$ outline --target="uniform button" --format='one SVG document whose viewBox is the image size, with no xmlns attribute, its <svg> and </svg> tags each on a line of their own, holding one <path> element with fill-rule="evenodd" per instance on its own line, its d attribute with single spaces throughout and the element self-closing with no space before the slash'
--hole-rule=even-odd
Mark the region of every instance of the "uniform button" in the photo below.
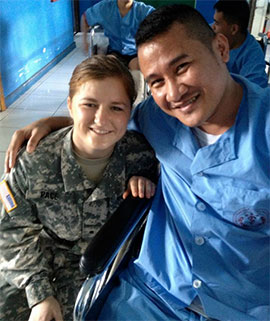
<svg viewBox="0 0 270 321">
<path fill-rule="evenodd" d="M 202 172 L 200 172 L 196 175 L 200 176 L 204 176 L 204 173 Z"/>
<path fill-rule="evenodd" d="M 193 287 L 196 288 L 196 289 L 201 287 L 201 283 L 203 283 L 199 280 L 197 279 L 193 281 Z"/>
<path fill-rule="evenodd" d="M 205 242 L 204 238 L 200 236 L 196 236 L 195 239 L 195 243 L 200 246 L 201 244 L 202 246 Z"/>
<path fill-rule="evenodd" d="M 204 203 L 200 202 L 197 204 L 197 206 L 198 210 L 203 211 L 205 211 L 206 207 Z"/>
</svg>

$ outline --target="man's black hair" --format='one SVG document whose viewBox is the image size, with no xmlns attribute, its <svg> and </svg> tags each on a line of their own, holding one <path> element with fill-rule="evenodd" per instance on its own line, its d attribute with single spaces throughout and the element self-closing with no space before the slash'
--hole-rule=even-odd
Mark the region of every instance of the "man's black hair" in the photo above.
<svg viewBox="0 0 270 321">
<path fill-rule="evenodd" d="M 240 28 L 240 32 L 245 34 L 247 31 L 250 15 L 250 8 L 248 2 L 245 0 L 239 0 L 235 1 L 229 0 L 220 0 L 214 5 L 214 9 L 218 12 L 222 12 L 223 14 L 224 20 L 229 24 L 237 24 Z"/>
<path fill-rule="evenodd" d="M 186 30 L 188 36 L 193 39 L 198 40 L 201 42 L 211 50 L 212 50 L 212 41 L 215 36 L 214 32 L 202 15 L 195 9 L 189 5 L 179 4 L 180 5 L 175 4 L 173 5 L 164 6 L 158 8 L 145 18 L 143 22 L 140 25 L 136 35 L 136 43 L 137 47 L 145 43 L 151 41 L 155 37 L 159 35 L 163 34 L 170 30 L 170 29 L 174 23 L 178 23 L 184 26 Z"/>
</svg>

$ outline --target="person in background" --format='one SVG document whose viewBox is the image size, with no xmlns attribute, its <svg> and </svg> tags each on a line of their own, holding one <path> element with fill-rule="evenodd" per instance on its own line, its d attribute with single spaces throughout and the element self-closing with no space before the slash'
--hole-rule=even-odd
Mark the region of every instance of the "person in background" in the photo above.
<svg viewBox="0 0 270 321">
<path fill-rule="evenodd" d="M 221 0 L 214 4 L 215 11 L 214 20 L 212 27 L 215 32 L 224 34 L 228 40 L 230 48 L 230 58 L 226 65 L 231 73 L 239 74 L 262 87 L 268 87 L 268 80 L 265 68 L 266 70 L 265 55 L 258 41 L 247 31 L 250 14 L 250 10 L 248 2 L 245 0 L 231 1 L 225 0 Z"/>
<path fill-rule="evenodd" d="M 135 35 L 140 24 L 148 14 L 155 9 L 151 6 L 143 4 L 145 3 L 131 0 L 104 0 L 87 9 L 81 18 L 81 27 L 83 34 L 84 47 L 86 52 L 88 52 L 88 46 L 89 46 L 87 33 L 89 28 L 97 24 L 101 25 L 103 27 L 105 34 L 109 39 L 109 44 L 108 53 L 114 55 L 118 58 L 131 70 L 139 70 L 135 40 Z"/>
<path fill-rule="evenodd" d="M 125 131 L 130 117 L 132 103 L 135 96 L 134 81 L 127 68 L 114 56 L 95 56 L 84 61 L 76 67 L 71 78 L 68 101 L 69 112 L 74 122 L 73 126 L 55 132 L 44 139 L 33 154 L 29 154 L 23 149 L 20 153 L 17 164 L 12 172 L 4 176 L 0 184 L 0 198 L 3 204 L 0 216 L 0 320 L 41 321 L 71 321 L 76 296 L 85 277 L 79 272 L 79 261 L 90 240 L 130 193 L 134 196 L 149 197 L 154 195 L 155 186 L 149 179 L 155 180 L 157 175 L 157 163 L 152 150 L 141 134 Z"/>
<path fill-rule="evenodd" d="M 270 309 L 269 269 L 270 261 L 269 245 L 270 237 L 269 187 L 270 124 L 270 89 L 261 87 L 238 75 L 229 73 L 226 64 L 229 59 L 229 46 L 227 38 L 221 33 L 215 33 L 199 12 L 189 6 L 182 5 L 163 6 L 152 12 L 140 25 L 136 38 L 140 67 L 153 95 L 134 109 L 129 128 L 143 133 L 155 151 L 160 164 L 160 178 L 148 218 L 139 255 L 119 277 L 119 284 L 109 295 L 98 320 L 155 320 L 170 321 L 174 320 L 203 321 L 210 320 L 229 321 L 269 321 Z M 50 118 L 35 123 L 15 133 L 7 153 L 6 164 L 14 165 L 14 156 L 24 140 L 30 138 L 27 147 L 30 152 L 42 136 L 47 134 L 50 128 L 69 124 L 70 119 Z"/>
<path fill-rule="evenodd" d="M 144 96 L 145 90 L 143 77 L 139 69 L 136 46 L 135 43 L 135 35 L 140 24 L 147 15 L 155 9 L 151 6 L 147 5 L 142 2 L 130 0 L 103 0 L 92 7 L 88 8 L 81 18 L 81 29 L 83 33 L 83 39 L 85 51 L 88 52 L 89 45 L 87 40 L 89 28 L 97 24 L 101 25 L 103 27 L 105 34 L 109 39 L 108 53 L 114 55 L 119 59 L 130 69 L 135 81 L 137 92 L 137 97 L 134 104 L 135 106 L 145 98 Z"/>
</svg>

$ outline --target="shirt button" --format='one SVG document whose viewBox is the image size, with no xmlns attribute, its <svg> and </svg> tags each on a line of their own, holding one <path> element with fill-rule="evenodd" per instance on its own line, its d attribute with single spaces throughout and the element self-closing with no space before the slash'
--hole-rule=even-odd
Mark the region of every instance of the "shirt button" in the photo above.
<svg viewBox="0 0 270 321">
<path fill-rule="evenodd" d="M 193 281 L 193 287 L 196 288 L 196 289 L 201 287 L 201 283 L 203 283 L 199 280 L 197 279 Z"/>
<path fill-rule="evenodd" d="M 197 205 L 198 210 L 201 211 L 205 211 L 206 207 L 207 206 L 203 203 L 201 202 L 200 201 Z"/>
<path fill-rule="evenodd" d="M 204 238 L 200 236 L 196 236 L 195 239 L 195 243 L 200 246 L 201 244 L 202 246 L 205 242 Z"/>
<path fill-rule="evenodd" d="M 202 172 L 200 172 L 196 175 L 200 176 L 204 176 L 204 173 Z"/>
</svg>

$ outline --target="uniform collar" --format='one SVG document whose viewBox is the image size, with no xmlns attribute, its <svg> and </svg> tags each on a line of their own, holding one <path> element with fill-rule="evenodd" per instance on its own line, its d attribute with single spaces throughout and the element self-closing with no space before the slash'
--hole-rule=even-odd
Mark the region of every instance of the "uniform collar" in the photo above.
<svg viewBox="0 0 270 321">
<path fill-rule="evenodd" d="M 97 186 L 88 179 L 75 159 L 72 149 L 72 131 L 71 129 L 64 139 L 61 155 L 61 169 L 64 187 L 65 192 L 82 191 L 89 189 L 93 191 L 91 195 L 92 200 L 103 199 L 101 198 L 110 197 L 116 194 L 118 195 L 124 192 L 125 188 L 126 175 L 125 166 L 125 151 L 122 146 L 121 141 L 117 143 L 115 149 L 105 170 L 102 179 Z"/>
</svg>

